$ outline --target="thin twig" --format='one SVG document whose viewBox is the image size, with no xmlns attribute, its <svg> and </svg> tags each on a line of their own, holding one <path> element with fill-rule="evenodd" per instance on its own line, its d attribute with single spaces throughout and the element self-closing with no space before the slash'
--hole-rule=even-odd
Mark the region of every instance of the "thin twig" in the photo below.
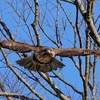
<svg viewBox="0 0 100 100">
<path fill-rule="evenodd" d="M 5 51 L 1 48 L 1 51 L 5 59 L 7 65 L 17 77 L 20 81 L 24 83 L 32 93 L 36 95 L 40 100 L 46 100 L 39 94 L 37 93 L 39 92 L 37 92 L 28 84 L 29 83 L 25 81 L 22 77 L 22 76 L 19 75 L 15 70 L 8 60 L 6 56 L 6 55 Z"/>
<path fill-rule="evenodd" d="M 40 46 L 41 45 L 40 36 L 37 26 L 39 22 L 39 9 L 38 0 L 34 0 L 35 6 L 35 16 L 34 21 L 31 25 L 33 28 L 36 36 L 37 42 L 37 46 Z"/>
</svg>

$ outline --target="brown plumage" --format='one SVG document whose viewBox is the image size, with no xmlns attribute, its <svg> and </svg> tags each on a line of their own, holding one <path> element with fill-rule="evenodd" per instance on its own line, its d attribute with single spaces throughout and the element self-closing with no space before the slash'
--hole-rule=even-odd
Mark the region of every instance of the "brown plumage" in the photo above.
<svg viewBox="0 0 100 100">
<path fill-rule="evenodd" d="M 56 70 L 58 68 L 63 68 L 64 64 L 59 61 L 54 57 L 57 56 L 65 57 L 78 56 L 84 56 L 93 54 L 95 55 L 99 55 L 100 57 L 100 50 L 93 50 L 78 48 L 54 48 L 48 47 L 38 46 L 34 46 L 23 43 L 18 42 L 14 41 L 10 41 L 0 40 L 0 47 L 5 48 L 18 52 L 22 53 L 27 52 L 34 51 L 34 54 L 31 56 L 18 60 L 17 63 L 18 64 L 21 66 L 23 66 L 28 69 L 36 71 L 48 72 L 54 70 Z"/>
<path fill-rule="evenodd" d="M 65 65 L 59 61 L 55 58 L 53 57 L 55 57 L 55 53 L 53 49 L 54 48 L 45 47 L 41 47 L 40 51 L 34 52 L 34 54 L 32 56 L 26 57 L 17 61 L 16 60 L 17 64 L 20 64 L 18 65 L 23 66 L 27 69 L 36 71 L 47 72 L 54 70 L 58 69 L 56 68 L 61 68 Z"/>
</svg>

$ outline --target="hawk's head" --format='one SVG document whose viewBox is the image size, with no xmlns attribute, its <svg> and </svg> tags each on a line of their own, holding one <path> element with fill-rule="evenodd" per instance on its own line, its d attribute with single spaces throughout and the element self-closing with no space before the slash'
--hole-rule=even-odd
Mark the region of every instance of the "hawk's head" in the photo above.
<svg viewBox="0 0 100 100">
<path fill-rule="evenodd" d="M 40 51 L 39 52 L 35 52 L 35 56 L 36 60 L 37 60 L 41 63 L 45 64 L 46 63 L 50 63 L 53 59 L 55 57 L 55 53 L 53 49 L 53 48 L 46 47 L 42 47 Z"/>
<path fill-rule="evenodd" d="M 52 57 L 52 58 L 56 56 L 55 55 L 53 48 L 45 47 L 43 47 L 40 52 L 41 52 L 41 54 L 45 56 L 46 55 L 48 55 Z"/>
</svg>

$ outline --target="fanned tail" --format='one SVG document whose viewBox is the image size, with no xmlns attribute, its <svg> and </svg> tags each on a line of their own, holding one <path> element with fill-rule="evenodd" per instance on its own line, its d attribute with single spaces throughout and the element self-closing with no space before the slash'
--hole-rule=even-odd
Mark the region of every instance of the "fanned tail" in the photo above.
<svg viewBox="0 0 100 100">
<path fill-rule="evenodd" d="M 29 70 L 39 71 L 44 72 L 44 73 L 49 72 L 53 70 L 56 70 L 58 68 L 63 68 L 65 65 L 61 62 L 55 58 L 53 60 L 51 63 L 45 64 L 42 63 L 42 64 L 37 61 L 36 60 L 33 56 L 28 56 L 30 57 L 26 57 L 22 59 L 16 61 L 18 65 L 23 66 L 25 66 L 23 67 Z"/>
<path fill-rule="evenodd" d="M 29 56 L 27 57 L 26 57 L 22 59 L 16 61 L 17 64 L 21 66 L 23 66 L 27 69 L 34 70 L 35 66 L 35 62 L 33 60 L 33 56 Z"/>
</svg>

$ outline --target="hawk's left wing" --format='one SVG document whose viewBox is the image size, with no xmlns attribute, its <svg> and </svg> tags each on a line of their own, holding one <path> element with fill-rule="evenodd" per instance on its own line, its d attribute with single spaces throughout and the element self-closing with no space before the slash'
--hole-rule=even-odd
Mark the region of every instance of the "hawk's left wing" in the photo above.
<svg viewBox="0 0 100 100">
<path fill-rule="evenodd" d="M 58 49 L 54 49 L 55 55 L 58 56 L 65 57 L 78 56 L 84 56 L 94 54 L 95 55 L 99 55 L 100 57 L 100 50 L 92 50 L 88 49 L 76 48 L 56 48 Z"/>
</svg>

